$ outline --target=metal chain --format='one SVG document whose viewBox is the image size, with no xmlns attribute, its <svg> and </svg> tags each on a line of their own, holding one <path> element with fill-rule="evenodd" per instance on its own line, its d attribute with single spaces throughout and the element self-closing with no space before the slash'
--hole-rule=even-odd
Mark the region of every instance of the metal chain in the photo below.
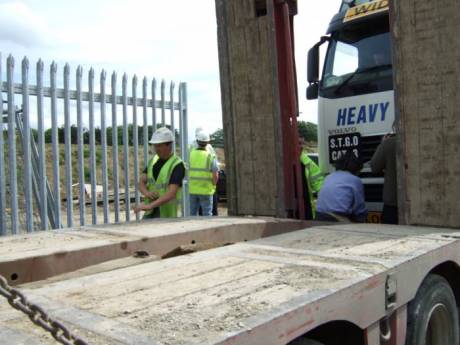
<svg viewBox="0 0 460 345">
<path fill-rule="evenodd" d="M 17 289 L 10 287 L 7 281 L 4 277 L 0 275 L 0 294 L 7 299 L 9 304 L 14 308 L 26 314 L 33 323 L 41 327 L 50 333 L 55 340 L 65 345 L 88 345 L 88 343 L 74 335 L 60 322 L 52 318 L 39 306 L 31 302 L 29 302 L 23 293 Z"/>
</svg>

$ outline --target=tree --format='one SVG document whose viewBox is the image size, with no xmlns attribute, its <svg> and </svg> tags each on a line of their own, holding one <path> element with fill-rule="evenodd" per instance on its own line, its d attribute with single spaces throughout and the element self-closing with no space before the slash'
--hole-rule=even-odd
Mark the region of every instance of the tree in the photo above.
<svg viewBox="0 0 460 345">
<path fill-rule="evenodd" d="M 317 129 L 317 125 L 311 122 L 299 121 L 298 124 L 298 128 L 299 136 L 304 138 L 307 141 L 313 142 L 317 142 L 318 138 Z"/>
<path fill-rule="evenodd" d="M 224 148 L 224 136 L 223 129 L 217 129 L 215 132 L 210 135 L 211 140 L 211 144 L 213 147 Z"/>
<path fill-rule="evenodd" d="M 38 143 L 38 130 L 33 128 L 31 128 L 31 132 L 33 140 L 37 143 Z"/>
<path fill-rule="evenodd" d="M 52 129 L 50 128 L 46 130 L 44 134 L 45 136 L 45 143 L 52 143 Z"/>
</svg>

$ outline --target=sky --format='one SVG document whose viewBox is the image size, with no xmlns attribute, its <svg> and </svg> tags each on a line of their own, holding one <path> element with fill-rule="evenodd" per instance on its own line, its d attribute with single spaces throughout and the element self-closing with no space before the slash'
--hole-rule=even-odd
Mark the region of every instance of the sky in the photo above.
<svg viewBox="0 0 460 345">
<path fill-rule="evenodd" d="M 2 54 L 3 81 L 6 77 L 5 60 L 10 53 L 15 59 L 15 83 L 20 81 L 21 60 L 25 55 L 29 59 L 31 84 L 34 84 L 36 62 L 41 57 L 45 67 L 45 76 L 49 75 L 49 67 L 52 61 L 57 61 L 59 79 L 62 84 L 62 69 L 65 63 L 69 63 L 71 70 L 71 88 L 75 83 L 75 71 L 78 65 L 82 66 L 85 79 L 90 68 L 95 69 L 97 92 L 99 73 L 105 69 L 109 87 L 111 72 L 116 71 L 121 85 L 121 77 L 125 72 L 130 79 L 135 75 L 139 78 L 138 96 L 141 92 L 142 79 L 145 75 L 150 83 L 153 77 L 159 82 L 164 78 L 168 84 L 173 80 L 177 86 L 181 82 L 188 82 L 189 132 L 200 126 L 211 133 L 222 126 L 222 121 L 216 22 L 214 0 L 67 0 L 28 0 L 16 1 L 0 0 L 0 50 Z M 325 0 L 314 2 L 310 0 L 298 0 L 299 10 L 294 23 L 299 96 L 300 120 L 317 123 L 316 101 L 305 100 L 306 76 L 306 58 L 308 50 L 325 33 L 328 23 L 339 7 L 340 0 Z M 51 124 L 49 111 L 45 111 L 45 127 Z M 58 123 L 64 123 L 62 117 Z M 76 117 L 73 110 L 72 119 Z"/>
</svg>

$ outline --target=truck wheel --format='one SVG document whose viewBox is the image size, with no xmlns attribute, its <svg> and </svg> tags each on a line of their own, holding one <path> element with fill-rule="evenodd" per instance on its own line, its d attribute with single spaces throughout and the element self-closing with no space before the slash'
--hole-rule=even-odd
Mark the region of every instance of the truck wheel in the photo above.
<svg viewBox="0 0 460 345">
<path fill-rule="evenodd" d="M 289 345 L 323 345 L 323 344 L 317 341 L 305 338 L 298 338 L 288 344 Z"/>
<path fill-rule="evenodd" d="M 430 274 L 424 280 L 415 297 L 408 305 L 406 341 L 406 345 L 448 345 L 459 344 L 459 320 L 455 297 L 451 288 L 445 278 L 435 274 Z"/>
</svg>

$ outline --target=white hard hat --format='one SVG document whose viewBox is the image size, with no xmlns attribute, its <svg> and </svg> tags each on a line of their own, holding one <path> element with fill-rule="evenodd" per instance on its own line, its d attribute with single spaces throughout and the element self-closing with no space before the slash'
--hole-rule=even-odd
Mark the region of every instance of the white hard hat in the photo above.
<svg viewBox="0 0 460 345">
<path fill-rule="evenodd" d="M 165 127 L 161 127 L 154 132 L 149 143 L 152 144 L 158 144 L 162 143 L 173 142 L 174 141 L 174 137 L 172 131 Z"/>
<path fill-rule="evenodd" d="M 210 137 L 208 133 L 207 133 L 202 130 L 196 132 L 196 140 L 202 142 L 208 142 L 210 141 Z"/>
</svg>

